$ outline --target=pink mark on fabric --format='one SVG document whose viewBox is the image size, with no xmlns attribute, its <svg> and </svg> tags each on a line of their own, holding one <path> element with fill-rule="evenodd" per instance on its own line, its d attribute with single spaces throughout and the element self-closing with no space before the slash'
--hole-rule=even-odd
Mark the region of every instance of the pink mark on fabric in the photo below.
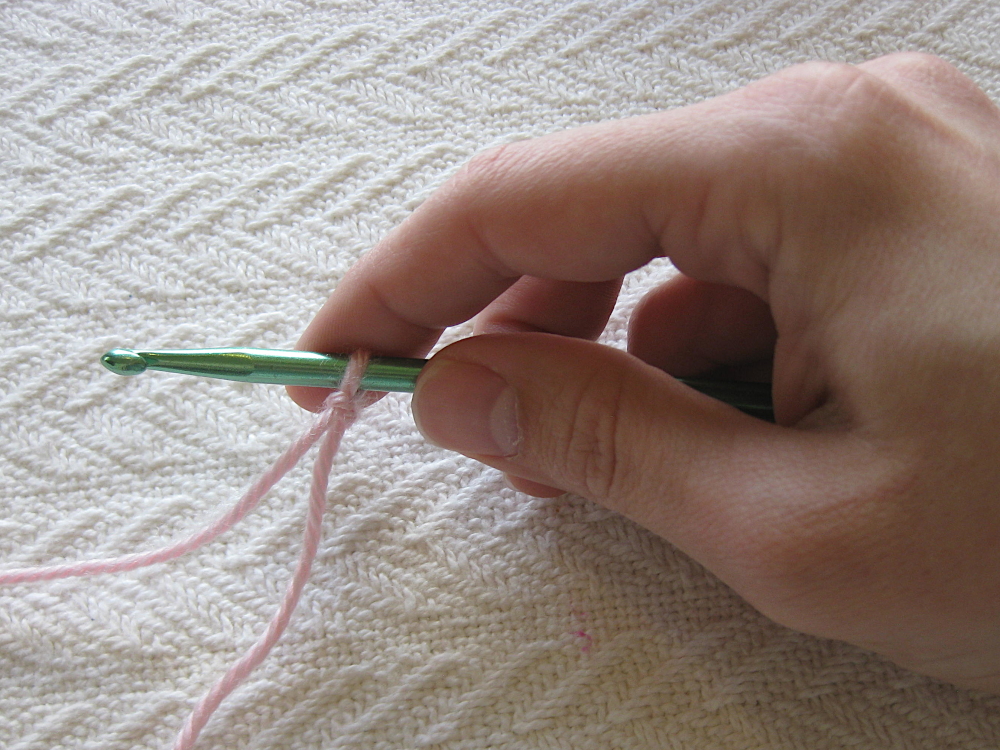
<svg viewBox="0 0 1000 750">
<path fill-rule="evenodd" d="M 581 653 L 589 653 L 593 644 L 593 637 L 583 630 L 578 630 L 573 633 L 573 635 L 582 640 L 581 649 Z"/>
<path fill-rule="evenodd" d="M 220 704 L 265 658 L 284 632 L 296 607 L 316 555 L 326 506 L 326 495 L 332 463 L 345 433 L 363 408 L 371 403 L 373 394 L 359 391 L 359 384 L 368 363 L 368 353 L 360 352 L 352 356 L 339 388 L 327 398 L 319 415 L 313 424 L 251 487 L 232 508 L 204 529 L 177 543 L 148 552 L 67 564 L 16 569 L 0 573 L 0 585 L 121 572 L 175 559 L 210 542 L 230 529 L 258 504 L 263 497 L 304 455 L 316 442 L 323 438 L 313 469 L 308 511 L 300 556 L 279 608 L 265 631 L 256 642 L 215 684 L 196 704 L 175 742 L 172 750 L 191 750 L 199 734 Z"/>
<path fill-rule="evenodd" d="M 571 634 L 581 641 L 581 653 L 589 653 L 594 644 L 594 638 L 584 630 L 580 629 L 581 630 L 571 631 Z M 588 619 L 588 612 L 579 608 L 573 607 L 570 613 L 574 620 L 578 620 L 582 623 Z"/>
</svg>

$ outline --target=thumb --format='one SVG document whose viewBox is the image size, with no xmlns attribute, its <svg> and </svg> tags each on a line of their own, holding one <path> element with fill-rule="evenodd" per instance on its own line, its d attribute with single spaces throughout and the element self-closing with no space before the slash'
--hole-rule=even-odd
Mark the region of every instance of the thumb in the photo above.
<svg viewBox="0 0 1000 750">
<path fill-rule="evenodd" d="M 417 425 L 429 441 L 470 456 L 510 474 L 587 497 L 625 515 L 663 537 L 719 573 L 736 564 L 753 540 L 763 540 L 762 530 L 780 529 L 790 495 L 801 505 L 804 495 L 813 495 L 818 462 L 830 463 L 829 449 L 816 443 L 832 438 L 762 422 L 695 391 L 627 353 L 587 341 L 538 333 L 475 336 L 455 343 L 438 353 L 421 373 L 412 402 Z"/>
</svg>

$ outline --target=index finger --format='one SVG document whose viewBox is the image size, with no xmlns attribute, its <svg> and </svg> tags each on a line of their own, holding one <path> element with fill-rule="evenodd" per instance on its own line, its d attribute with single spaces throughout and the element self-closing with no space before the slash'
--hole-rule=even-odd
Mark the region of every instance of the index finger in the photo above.
<svg viewBox="0 0 1000 750">
<path fill-rule="evenodd" d="M 609 281 L 645 263 L 658 252 L 658 245 L 632 195 L 641 195 L 640 177 L 615 155 L 610 131 L 635 130 L 635 123 L 614 123 L 505 146 L 477 156 L 374 248 L 345 277 L 300 340 L 301 346 L 375 346 L 379 352 L 410 356 L 426 350 L 443 328 L 469 320 L 524 275 L 559 281 Z M 347 323 L 351 320 L 365 321 L 364 330 Z M 628 193 L 613 184 L 631 182 Z"/>
<path fill-rule="evenodd" d="M 613 280 L 666 253 L 682 271 L 695 278 L 743 287 L 764 296 L 766 283 L 762 260 L 747 248 L 747 222 L 769 226 L 755 215 L 772 203 L 763 189 L 771 153 L 761 146 L 774 138 L 774 128 L 759 114 L 761 97 L 747 96 L 752 87 L 688 108 L 577 129 L 499 148 L 476 157 L 371 251 L 344 278 L 298 342 L 299 348 L 330 352 L 366 348 L 383 355 L 418 356 L 428 352 L 444 328 L 470 319 L 523 275 L 559 281 L 594 282 Z M 301 404 L 310 397 L 298 389 L 291 394 Z"/>
</svg>

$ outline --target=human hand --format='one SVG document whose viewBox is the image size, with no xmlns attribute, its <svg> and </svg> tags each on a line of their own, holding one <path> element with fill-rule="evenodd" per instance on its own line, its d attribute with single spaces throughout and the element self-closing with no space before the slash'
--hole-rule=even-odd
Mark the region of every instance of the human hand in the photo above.
<svg viewBox="0 0 1000 750">
<path fill-rule="evenodd" d="M 857 66 L 814 64 L 792 68 L 736 92 L 684 109 L 584 128 L 497 149 L 477 157 L 351 269 L 298 344 L 319 351 L 367 350 L 411 357 L 428 351 L 444 328 L 476 315 L 480 334 L 442 349 L 424 369 L 413 398 L 414 416 L 427 439 L 497 467 L 528 493 L 573 492 L 622 512 L 703 563 L 763 613 L 792 628 L 869 647 L 912 669 L 962 685 L 1000 690 L 1000 112 L 975 85 L 942 60 L 899 54 Z M 685 387 L 670 377 L 771 364 L 777 425 L 761 422 Z M 593 343 L 613 306 L 622 275 L 666 254 L 683 275 L 650 292 L 632 315 L 629 354 Z M 291 388 L 295 400 L 313 408 L 322 394 Z"/>
</svg>

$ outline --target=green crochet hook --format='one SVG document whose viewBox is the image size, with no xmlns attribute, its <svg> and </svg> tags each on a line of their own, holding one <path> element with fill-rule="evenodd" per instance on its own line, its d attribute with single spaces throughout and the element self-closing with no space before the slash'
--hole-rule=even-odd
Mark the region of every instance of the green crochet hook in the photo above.
<svg viewBox="0 0 1000 750">
<path fill-rule="evenodd" d="M 333 388 L 339 385 L 349 361 L 348 355 L 299 351 L 244 348 L 216 348 L 212 349 L 131 350 L 114 349 L 102 355 L 101 362 L 106 368 L 120 375 L 136 375 L 148 369 L 244 382 Z M 678 378 L 684 384 L 753 416 L 769 421 L 774 419 L 770 384 L 702 379 Z M 419 374 L 428 360 L 396 357 L 372 357 L 360 382 L 361 389 L 374 391 L 413 392 Z"/>
</svg>

